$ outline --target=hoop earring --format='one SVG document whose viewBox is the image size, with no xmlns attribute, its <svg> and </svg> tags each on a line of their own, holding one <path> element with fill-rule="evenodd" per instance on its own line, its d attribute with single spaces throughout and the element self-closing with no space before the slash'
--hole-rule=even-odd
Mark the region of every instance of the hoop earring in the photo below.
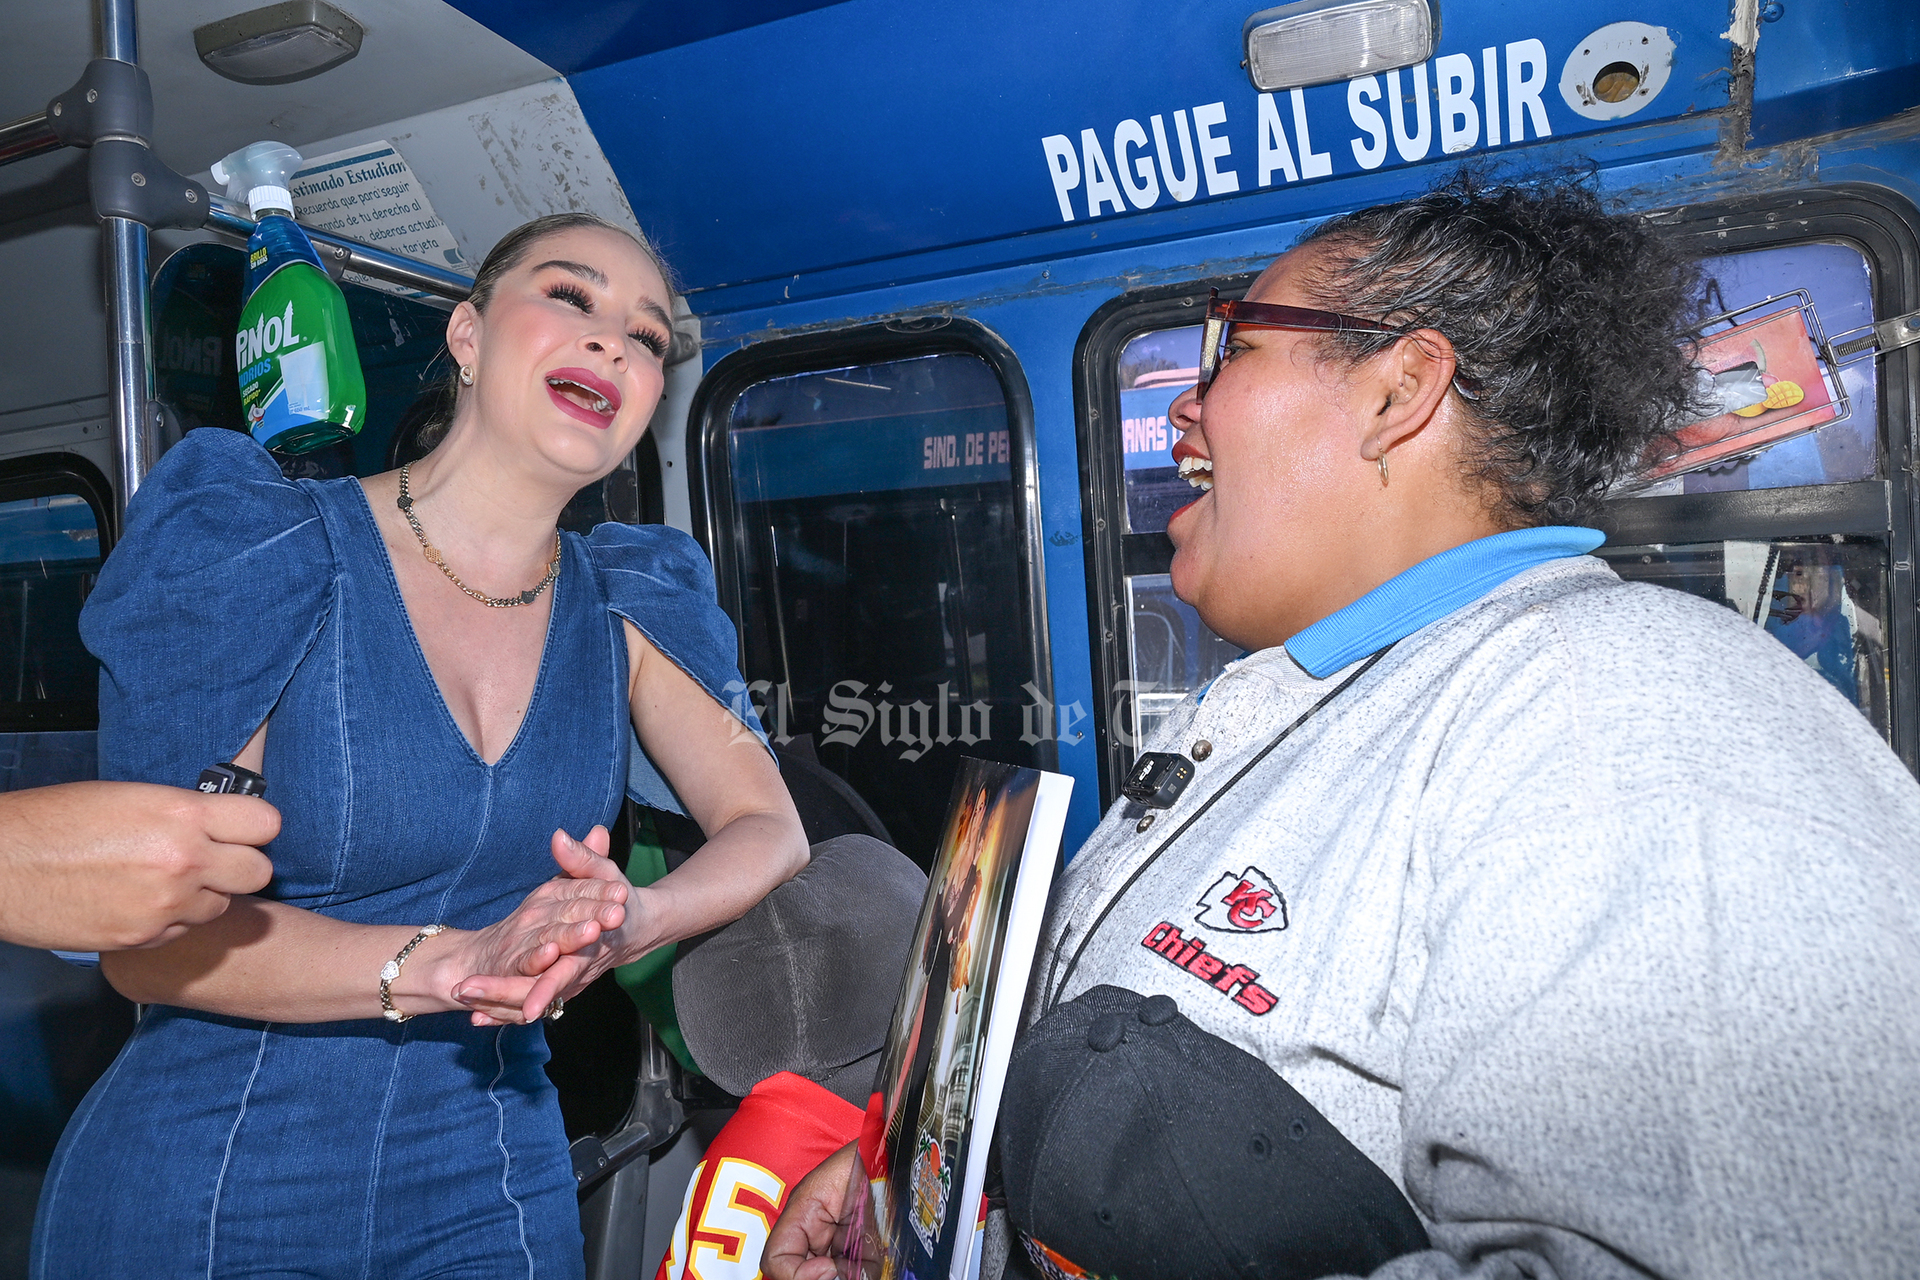
<svg viewBox="0 0 1920 1280">
<path fill-rule="evenodd" d="M 459 370 L 459 381 L 464 386 L 471 386 L 473 383 L 473 365 L 462 365 Z"/>
<path fill-rule="evenodd" d="M 1389 470 L 1387 452 L 1383 450 L 1378 459 L 1378 467 L 1382 484 L 1385 488 L 1389 483 Z"/>
</svg>

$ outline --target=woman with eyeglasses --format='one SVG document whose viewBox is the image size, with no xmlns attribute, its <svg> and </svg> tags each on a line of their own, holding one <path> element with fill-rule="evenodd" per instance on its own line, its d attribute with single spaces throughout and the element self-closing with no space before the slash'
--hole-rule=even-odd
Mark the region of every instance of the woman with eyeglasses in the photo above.
<svg viewBox="0 0 1920 1280">
<path fill-rule="evenodd" d="M 1174 711 L 1146 749 L 1192 764 L 1184 791 L 1118 799 L 1056 885 L 997 1135 L 1014 1270 L 1051 1275 L 1189 1276 L 1598 1277 L 1898 1276 L 1908 1267 L 1920 1197 L 1920 787 L 1857 711 L 1774 638 L 1729 611 L 1669 589 L 1624 583 L 1598 558 L 1597 505 L 1614 484 L 1660 456 L 1670 430 L 1700 417 L 1688 348 L 1696 271 L 1636 218 L 1612 215 L 1579 183 L 1491 188 L 1464 177 L 1422 197 L 1330 219 L 1270 266 L 1242 299 L 1209 306 L 1200 381 L 1170 406 L 1179 466 L 1199 492 L 1170 522 L 1173 590 L 1245 655 Z M 770 1276 L 819 1278 L 849 1159 L 797 1191 L 767 1250 Z M 1115 1053 L 1139 1064 L 1100 1127 L 1072 1126 L 1076 1082 Z M 1224 1094 L 1186 1073 L 1236 1054 L 1254 1057 L 1275 1079 Z M 1229 1214 L 1212 1190 L 1224 1170 L 1234 1190 Z M 1308 1154 L 1329 1129 L 1351 1146 Z"/>
</svg>

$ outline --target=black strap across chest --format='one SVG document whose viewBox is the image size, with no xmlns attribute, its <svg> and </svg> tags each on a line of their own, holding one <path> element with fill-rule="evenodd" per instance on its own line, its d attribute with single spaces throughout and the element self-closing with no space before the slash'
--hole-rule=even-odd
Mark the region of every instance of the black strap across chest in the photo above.
<svg viewBox="0 0 1920 1280">
<path fill-rule="evenodd" d="M 1084 934 L 1055 983 L 1060 957 L 1057 951 L 1049 968 L 1045 1011 L 1052 1012 L 1090 943 L 1109 915 L 1140 879 L 1179 838 L 1183 835 L 1218 801 L 1295 732 L 1377 664 L 1394 645 L 1389 644 L 1368 657 L 1353 673 L 1317 701 L 1283 729 L 1223 784 L 1203 801 L 1135 870 L 1109 899 Z"/>
</svg>

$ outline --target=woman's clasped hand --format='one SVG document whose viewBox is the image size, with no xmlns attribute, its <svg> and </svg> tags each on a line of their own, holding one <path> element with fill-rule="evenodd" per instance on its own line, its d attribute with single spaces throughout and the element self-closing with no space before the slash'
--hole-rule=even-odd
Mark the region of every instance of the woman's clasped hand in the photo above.
<svg viewBox="0 0 1920 1280">
<path fill-rule="evenodd" d="M 609 857 L 609 833 L 604 826 L 594 826 L 583 842 L 557 830 L 552 841 L 553 855 L 564 874 L 538 886 L 512 914 L 490 927 L 474 932 L 440 964 L 442 974 L 461 973 L 450 988 L 453 1001 L 472 1011 L 473 1026 L 488 1026 L 533 1022 L 557 1000 L 571 998 L 624 957 L 619 935 L 633 908 L 630 898 L 638 892 Z"/>
</svg>

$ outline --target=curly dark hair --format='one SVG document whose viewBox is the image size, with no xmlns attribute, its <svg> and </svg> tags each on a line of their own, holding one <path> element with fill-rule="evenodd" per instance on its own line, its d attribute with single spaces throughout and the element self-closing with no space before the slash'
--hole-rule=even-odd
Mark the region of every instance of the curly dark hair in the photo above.
<svg viewBox="0 0 1920 1280">
<path fill-rule="evenodd" d="M 1466 460 L 1470 478 L 1486 487 L 1490 512 L 1508 528 L 1591 520 L 1610 486 L 1654 462 L 1672 447 L 1672 430 L 1702 416 L 1690 350 L 1700 306 L 1698 265 L 1655 235 L 1638 217 L 1608 213 L 1586 179 L 1562 176 L 1530 184 L 1491 184 L 1464 170 L 1441 186 L 1414 199 L 1340 215 L 1319 225 L 1300 243 L 1317 247 L 1308 285 L 1326 309 L 1388 320 L 1402 331 L 1431 327 L 1453 343 L 1479 448 Z M 1397 334 L 1348 331 L 1322 337 L 1328 355 L 1352 366 L 1397 342 Z"/>
</svg>

